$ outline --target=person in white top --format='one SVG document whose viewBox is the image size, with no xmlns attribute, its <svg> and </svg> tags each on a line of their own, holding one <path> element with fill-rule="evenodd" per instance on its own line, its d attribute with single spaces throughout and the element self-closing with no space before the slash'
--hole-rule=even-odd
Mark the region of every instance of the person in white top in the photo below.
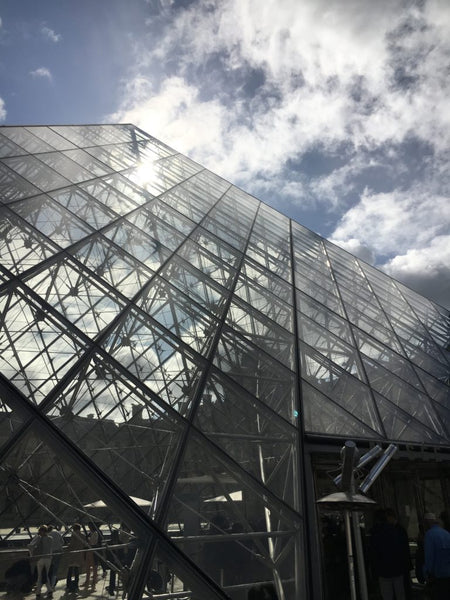
<svg viewBox="0 0 450 600">
<path fill-rule="evenodd" d="M 86 553 L 86 574 L 85 587 L 89 587 L 91 578 L 91 572 L 92 574 L 92 587 L 95 588 L 97 581 L 98 576 L 97 569 L 97 562 L 95 558 L 94 552 L 99 550 L 94 550 L 88 549 Z M 97 528 L 93 522 L 88 522 L 89 532 L 87 538 L 88 545 L 93 549 L 97 549 L 99 544 L 99 536 Z"/>
<path fill-rule="evenodd" d="M 31 555 L 37 559 L 36 565 L 37 571 L 36 598 L 40 598 L 42 585 L 43 572 L 46 571 L 46 585 L 48 592 L 48 596 L 52 597 L 53 588 L 52 588 L 49 575 L 52 558 L 53 539 L 48 536 L 46 525 L 41 525 L 38 531 L 38 535 L 34 537 L 28 547 Z"/>
<path fill-rule="evenodd" d="M 50 572 L 50 580 L 52 588 L 54 589 L 58 579 L 57 579 L 59 567 L 60 562 L 63 551 L 64 540 L 62 536 L 58 530 L 51 525 L 47 525 L 47 529 L 48 535 L 52 540 L 53 544 L 52 549 L 52 562 Z"/>
</svg>

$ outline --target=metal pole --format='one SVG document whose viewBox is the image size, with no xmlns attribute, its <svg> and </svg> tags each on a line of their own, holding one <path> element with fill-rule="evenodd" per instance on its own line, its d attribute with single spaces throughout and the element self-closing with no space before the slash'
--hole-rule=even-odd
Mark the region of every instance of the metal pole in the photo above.
<svg viewBox="0 0 450 600">
<path fill-rule="evenodd" d="M 361 532 L 359 524 L 359 512 L 354 511 L 356 512 L 352 512 L 352 520 L 356 551 L 359 581 L 359 588 L 361 596 L 361 600 L 368 600 L 368 595 L 366 574 L 365 567 L 364 554 L 362 541 Z"/>
<path fill-rule="evenodd" d="M 344 514 L 347 549 L 348 564 L 349 576 L 350 590 L 351 596 L 351 600 L 357 600 L 356 589 L 354 563 L 352 540 L 351 526 L 350 519 L 350 511 L 345 509 Z"/>
</svg>

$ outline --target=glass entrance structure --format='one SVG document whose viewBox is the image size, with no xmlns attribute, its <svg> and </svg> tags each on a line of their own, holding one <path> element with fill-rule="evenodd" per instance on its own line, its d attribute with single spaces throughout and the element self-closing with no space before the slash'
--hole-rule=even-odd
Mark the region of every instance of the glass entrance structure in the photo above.
<svg viewBox="0 0 450 600">
<path fill-rule="evenodd" d="M 409 450 L 419 448 L 449 458 L 450 429 L 449 372 L 449 312 L 295 222 L 132 125 L 0 127 L 0 443 L 0 585 L 10 585 L 8 570 L 28 553 L 25 547 L 43 522 L 59 527 L 68 545 L 75 522 L 88 537 L 90 524 L 103 535 L 93 545 L 94 567 L 86 594 L 113 596 L 243 600 L 258 581 L 272 584 L 281 600 L 322 598 L 315 483 L 308 448 L 340 445 L 349 438 L 364 446 L 394 443 Z M 63 584 L 74 555 L 65 548 L 56 574 Z M 87 581 L 82 560 L 79 584 Z"/>
</svg>

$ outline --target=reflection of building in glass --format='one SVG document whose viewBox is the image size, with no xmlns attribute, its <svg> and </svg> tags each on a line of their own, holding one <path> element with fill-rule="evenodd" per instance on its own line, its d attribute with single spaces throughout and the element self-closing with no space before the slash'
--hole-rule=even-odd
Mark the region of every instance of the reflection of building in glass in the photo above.
<svg viewBox="0 0 450 600">
<path fill-rule="evenodd" d="M 338 580 L 332 597 L 327 579 L 333 572 L 329 548 L 338 548 L 339 518 L 316 513 L 315 499 L 332 491 L 343 440 L 354 439 L 362 449 L 395 442 L 400 450 L 370 495 L 396 508 L 414 540 L 422 511 L 439 512 L 449 501 L 449 395 L 448 312 L 284 216 L 131 125 L 0 127 L 0 444 L 0 531 L 4 566 L 20 541 L 15 532 L 50 521 L 64 528 L 95 520 L 109 539 L 123 523 L 132 532 L 121 538 L 130 554 L 118 554 L 122 567 L 133 558 L 133 577 L 119 583 L 135 599 L 150 589 L 172 597 L 245 599 L 252 583 L 273 581 L 281 599 L 338 598 Z M 343 580 L 341 597 L 349 597 Z"/>
</svg>

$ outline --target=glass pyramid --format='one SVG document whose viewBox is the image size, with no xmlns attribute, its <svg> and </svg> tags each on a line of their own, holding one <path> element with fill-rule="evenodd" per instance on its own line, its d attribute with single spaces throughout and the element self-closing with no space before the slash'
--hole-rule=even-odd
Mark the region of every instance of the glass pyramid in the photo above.
<svg viewBox="0 0 450 600">
<path fill-rule="evenodd" d="M 0 499 L 1 582 L 13 558 L 21 557 L 40 523 L 56 524 L 68 541 L 76 521 L 86 536 L 93 521 L 105 540 L 94 547 L 98 584 L 85 589 L 85 595 L 206 599 L 225 598 L 244 600 L 255 582 L 272 582 L 281 600 L 307 598 L 311 582 L 305 486 L 312 485 L 305 474 L 302 449 L 305 439 L 349 439 L 448 447 L 450 442 L 449 359 L 449 313 L 131 125 L 0 127 L 0 478 L 4 492 Z M 71 557 L 65 550 L 57 574 L 63 585 Z"/>
</svg>

